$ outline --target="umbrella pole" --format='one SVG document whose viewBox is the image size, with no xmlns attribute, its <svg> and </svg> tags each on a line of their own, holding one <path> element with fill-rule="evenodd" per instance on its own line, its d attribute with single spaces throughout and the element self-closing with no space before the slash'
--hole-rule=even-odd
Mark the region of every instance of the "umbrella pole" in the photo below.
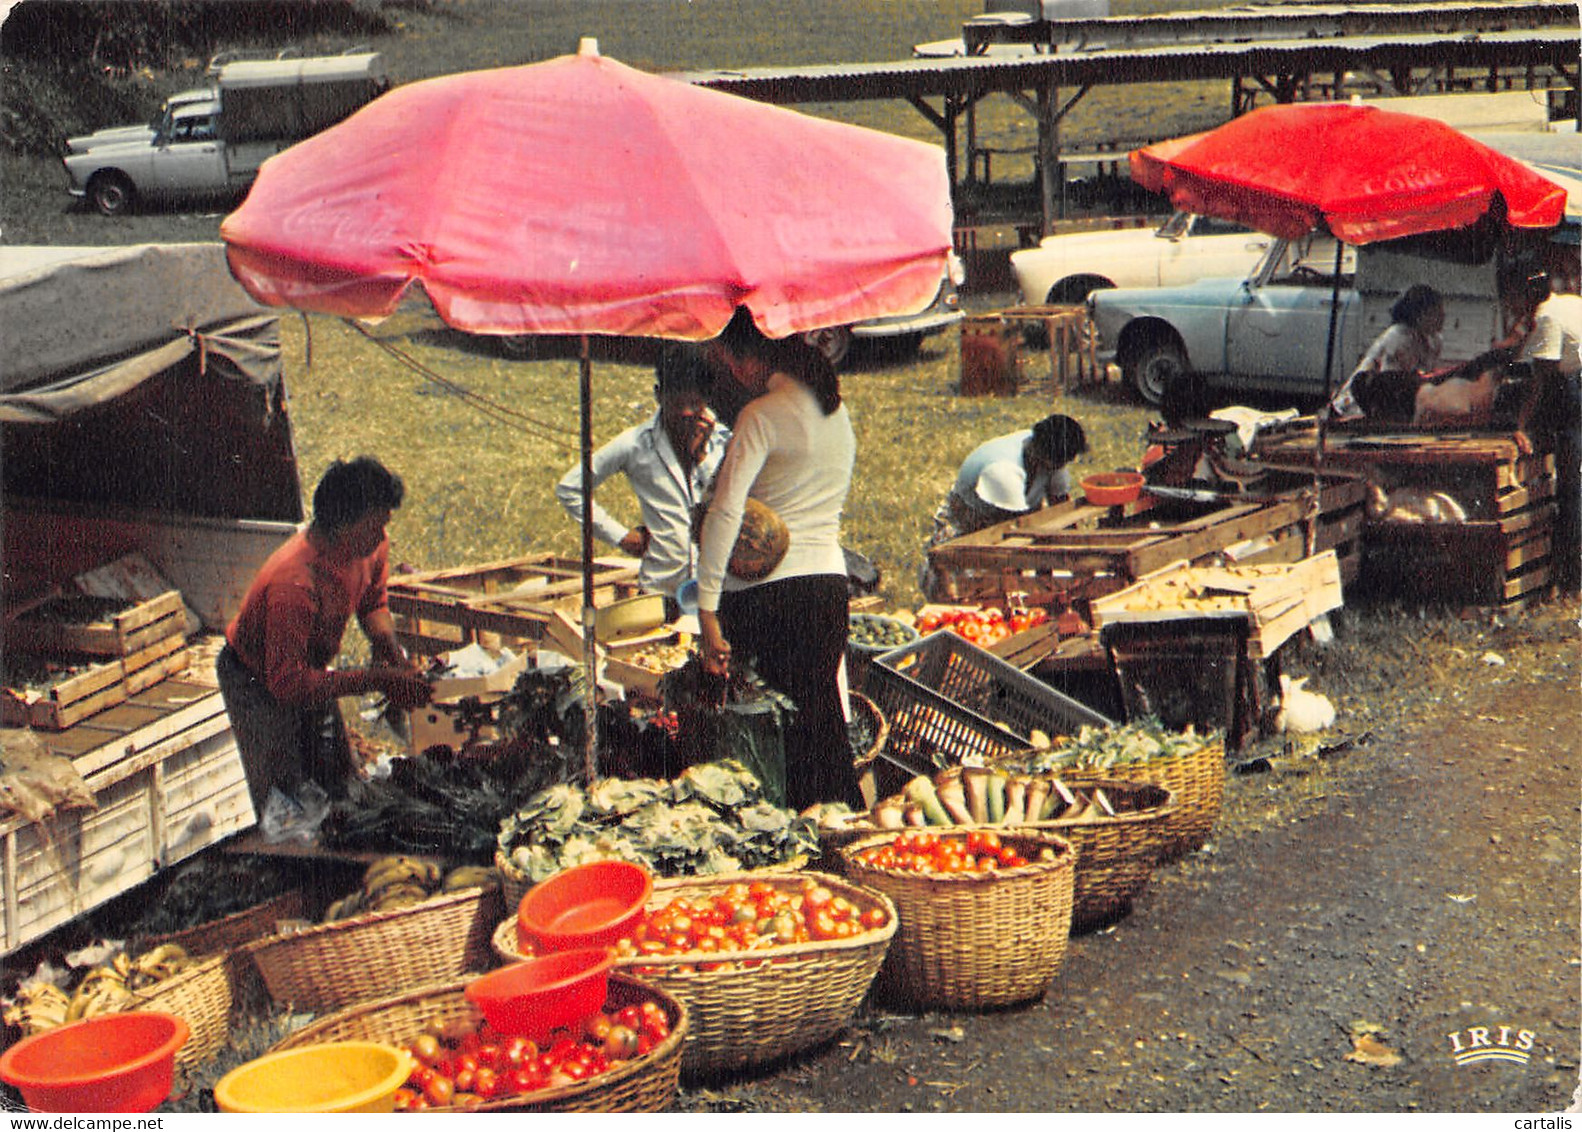
<svg viewBox="0 0 1582 1132">
<path fill-rule="evenodd" d="M 1344 243 L 1336 236 L 1336 249 L 1329 317 L 1324 374 L 1324 403 L 1318 414 L 1314 464 L 1313 498 L 1307 524 L 1305 554 L 1310 557 L 1315 553 L 1318 522 L 1321 512 L 1322 470 L 1330 402 L 1333 396 L 1333 364 L 1336 347 L 1335 341 L 1338 322 L 1340 299 L 1340 278 L 1343 261 Z"/>
<path fill-rule="evenodd" d="M 592 471 L 591 386 L 591 362 L 589 336 L 583 333 L 580 337 L 580 376 L 579 380 L 581 481 L 584 486 L 584 502 L 581 521 L 583 582 L 582 630 L 584 645 L 583 660 L 586 678 L 584 706 L 585 737 L 584 766 L 587 779 L 591 783 L 597 775 L 597 668 L 593 570 L 594 566 L 594 541 L 591 498 Z"/>
</svg>

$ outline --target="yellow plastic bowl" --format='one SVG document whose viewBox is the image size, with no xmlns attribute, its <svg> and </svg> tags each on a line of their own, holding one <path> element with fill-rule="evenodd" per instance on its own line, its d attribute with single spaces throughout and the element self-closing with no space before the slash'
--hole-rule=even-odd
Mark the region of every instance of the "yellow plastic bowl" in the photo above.
<svg viewBox="0 0 1582 1132">
<path fill-rule="evenodd" d="M 348 1041 L 307 1046 L 273 1053 L 246 1063 L 226 1074 L 215 1084 L 214 1097 L 219 1110 L 230 1113 L 342 1112 L 393 1113 L 395 1094 L 410 1074 L 414 1064 L 411 1054 L 401 1048 L 374 1042 Z"/>
</svg>

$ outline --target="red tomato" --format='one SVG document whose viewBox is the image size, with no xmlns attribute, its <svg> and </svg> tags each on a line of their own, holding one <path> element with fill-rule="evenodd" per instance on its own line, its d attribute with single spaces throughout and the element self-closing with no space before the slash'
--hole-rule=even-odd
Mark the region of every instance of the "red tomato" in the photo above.
<svg viewBox="0 0 1582 1132">
<path fill-rule="evenodd" d="M 873 930 L 884 927 L 888 921 L 887 915 L 881 907 L 871 907 L 861 912 L 860 923 L 864 929 Z"/>
<path fill-rule="evenodd" d="M 501 1084 L 496 1070 L 488 1065 L 480 1066 L 476 1074 L 473 1085 L 474 1091 L 481 1097 L 485 1099 L 491 1099 L 499 1094 L 501 1090 Z"/>
<path fill-rule="evenodd" d="M 454 1083 L 450 1078 L 436 1074 L 425 1087 L 424 1094 L 429 1103 L 437 1107 L 445 1106 L 450 1104 L 456 1091 Z"/>
<path fill-rule="evenodd" d="M 502 1050 L 500 1046 L 492 1043 L 487 1043 L 479 1046 L 476 1056 L 479 1067 L 496 1068 L 500 1065 L 502 1057 Z"/>
<path fill-rule="evenodd" d="M 637 1031 L 624 1025 L 615 1025 L 609 1031 L 603 1043 L 602 1049 L 606 1058 L 613 1062 L 627 1060 L 637 1055 L 638 1035 Z"/>
<path fill-rule="evenodd" d="M 394 1095 L 395 1111 L 409 1111 L 414 1103 L 419 1097 L 419 1093 L 405 1087 L 397 1089 Z"/>
</svg>

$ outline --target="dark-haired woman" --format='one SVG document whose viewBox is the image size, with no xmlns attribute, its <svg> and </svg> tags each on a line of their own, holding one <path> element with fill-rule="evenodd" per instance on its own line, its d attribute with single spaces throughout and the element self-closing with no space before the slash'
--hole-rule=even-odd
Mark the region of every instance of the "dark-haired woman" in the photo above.
<svg viewBox="0 0 1582 1132">
<path fill-rule="evenodd" d="M 1330 401 L 1329 409 L 1336 419 L 1353 419 L 1364 415 L 1363 405 L 1357 394 L 1357 385 L 1373 375 L 1385 373 L 1405 373 L 1423 376 L 1434 370 L 1438 363 L 1442 346 L 1440 335 L 1445 323 L 1445 311 L 1442 298 L 1434 288 L 1424 284 L 1415 284 L 1402 294 L 1391 307 L 1391 324 L 1376 338 L 1346 381 Z"/>
<path fill-rule="evenodd" d="M 262 816 L 273 787 L 292 798 L 311 780 L 332 797 L 343 792 L 352 762 L 335 702 L 341 697 L 381 691 L 399 708 L 427 703 L 433 691 L 409 662 L 396 636 L 386 597 L 389 545 L 385 527 L 405 494 L 401 480 L 370 456 L 332 464 L 314 490 L 312 523 L 291 537 L 269 557 L 246 592 L 240 612 L 228 627 L 216 668 L 220 689 L 234 731 L 255 808 Z M 372 666 L 331 671 L 347 622 L 355 613 L 372 647 Z"/>
<path fill-rule="evenodd" d="M 850 486 L 855 454 L 855 437 L 834 370 L 818 351 L 797 338 L 771 340 L 759 331 L 744 307 L 708 349 L 723 378 L 737 384 L 747 399 L 737 418 L 702 530 L 698 603 L 706 669 L 720 676 L 727 672 L 733 659 L 748 661 L 767 685 L 785 694 L 797 707 L 785 734 L 787 802 L 797 810 L 818 802 L 843 802 L 862 808 L 838 678 L 849 632 L 845 557 L 839 542 L 840 517 Z M 769 507 L 784 524 L 789 539 L 783 556 L 765 576 L 748 582 L 727 572 L 749 497 Z"/>
</svg>

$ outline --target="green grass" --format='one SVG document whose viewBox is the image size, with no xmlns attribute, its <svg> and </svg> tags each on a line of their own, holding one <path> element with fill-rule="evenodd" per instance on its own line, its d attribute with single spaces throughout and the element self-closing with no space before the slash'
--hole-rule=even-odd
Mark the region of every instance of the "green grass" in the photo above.
<svg viewBox="0 0 1582 1132">
<path fill-rule="evenodd" d="M 283 326 L 292 416 L 304 489 L 309 491 L 330 461 L 368 451 L 402 474 L 409 493 L 391 528 L 395 560 L 423 569 L 473 564 L 540 551 L 577 554 L 581 534 L 552 497 L 553 484 L 576 460 L 579 364 L 566 343 L 566 356 L 523 362 L 500 357 L 486 342 L 450 332 L 418 317 L 391 319 L 371 334 L 452 383 L 540 424 L 496 419 L 394 359 L 369 338 L 335 319 L 290 317 Z M 843 528 L 845 545 L 872 558 L 883 573 L 883 597 L 902 605 L 920 601 L 915 579 L 935 509 L 967 452 L 978 443 L 1059 410 L 1084 421 L 1093 450 L 1073 468 L 1078 472 L 1136 464 L 1147 413 L 1116 388 L 1054 399 L 1046 389 L 1012 398 L 964 398 L 955 394 L 960 372 L 958 334 L 947 332 L 928 339 L 916 363 L 864 367 L 845 375 L 843 383 L 858 439 L 858 460 Z M 597 445 L 652 413 L 652 368 L 628 353 L 601 343 L 593 363 L 593 433 Z M 635 519 L 636 505 L 623 482 L 613 481 L 600 490 L 600 502 L 622 518 Z M 1046 354 L 1032 354 L 1025 363 L 1029 381 L 1048 374 Z"/>
</svg>

